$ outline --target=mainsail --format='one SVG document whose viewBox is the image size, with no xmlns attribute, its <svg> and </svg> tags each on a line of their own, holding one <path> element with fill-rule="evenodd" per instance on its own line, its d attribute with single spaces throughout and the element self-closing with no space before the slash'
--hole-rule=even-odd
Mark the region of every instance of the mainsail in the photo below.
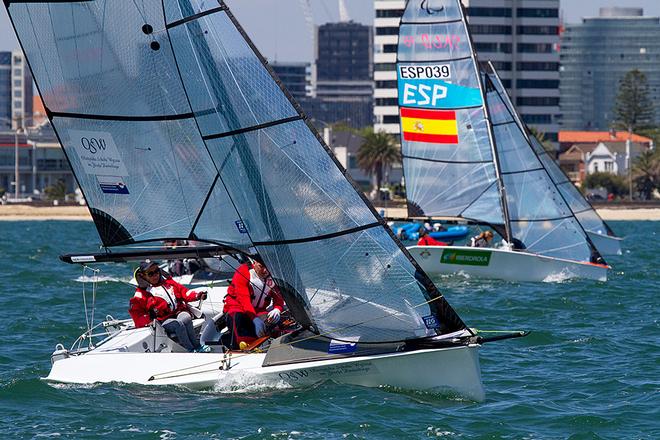
<svg viewBox="0 0 660 440">
<path fill-rule="evenodd" d="M 494 71 L 483 71 L 473 50 L 460 0 L 409 0 L 401 20 L 398 51 L 399 103 L 401 110 L 402 146 L 410 215 L 444 216 L 459 217 L 496 227 L 509 242 L 537 254 L 580 261 L 591 261 L 596 253 L 584 230 L 571 209 L 520 126 Z"/>
<path fill-rule="evenodd" d="M 104 246 L 109 247 L 148 241 L 179 238 L 213 242 L 262 255 L 298 321 L 316 332 L 332 337 L 367 342 L 399 341 L 465 330 L 466 326 L 348 178 L 291 97 L 283 89 L 224 3 L 199 0 L 166 0 L 159 2 L 108 0 L 35 2 L 9 1 L 8 10 L 50 118 L 85 197 Z"/>
<path fill-rule="evenodd" d="M 421 0 L 409 0 L 403 15 L 399 31 L 397 66 L 398 88 L 402 136 L 401 140 L 409 216 L 440 216 L 459 217 L 491 224 L 504 224 L 504 218 L 501 209 L 497 172 L 486 116 L 485 101 L 480 82 L 478 68 L 460 3 L 456 0 L 433 1 Z"/>
</svg>

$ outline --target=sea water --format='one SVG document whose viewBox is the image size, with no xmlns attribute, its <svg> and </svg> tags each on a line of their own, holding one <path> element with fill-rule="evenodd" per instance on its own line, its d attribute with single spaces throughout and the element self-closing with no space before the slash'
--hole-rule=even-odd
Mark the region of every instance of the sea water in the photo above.
<svg viewBox="0 0 660 440">
<path fill-rule="evenodd" d="M 0 308 L 0 432 L 4 438 L 112 438 L 177 439 L 198 438 L 285 439 L 404 438 L 573 439 L 660 439 L 660 332 L 658 322 L 660 283 L 658 245 L 660 222 L 612 222 L 613 229 L 624 238 L 624 255 L 607 259 L 614 266 L 608 282 L 566 281 L 539 283 L 514 283 L 453 276 L 440 279 L 437 284 L 468 325 L 482 331 L 503 330 L 532 330 L 527 338 L 488 343 L 479 351 L 487 400 L 480 403 L 442 395 L 385 388 L 374 389 L 328 383 L 308 388 L 293 388 L 283 383 L 262 383 L 243 376 L 203 392 L 193 392 L 183 388 L 152 388 L 143 386 L 112 384 L 87 386 L 50 384 L 42 380 L 50 370 L 50 355 L 58 342 L 69 346 L 86 327 L 86 319 L 96 322 L 108 315 L 124 319 L 133 288 L 127 284 L 133 268 L 129 264 L 100 265 L 95 317 L 84 316 L 83 286 L 90 306 L 92 284 L 83 282 L 92 274 L 58 260 L 60 253 L 97 251 L 98 238 L 92 222 L 38 221 L 32 222 L 0 222 L 1 283 Z"/>
</svg>

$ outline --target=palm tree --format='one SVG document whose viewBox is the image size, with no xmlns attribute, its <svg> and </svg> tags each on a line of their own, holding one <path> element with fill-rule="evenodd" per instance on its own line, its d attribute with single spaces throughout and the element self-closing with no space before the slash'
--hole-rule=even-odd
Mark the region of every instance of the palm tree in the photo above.
<svg viewBox="0 0 660 440">
<path fill-rule="evenodd" d="M 363 130 L 361 134 L 365 138 L 357 153 L 357 159 L 359 167 L 364 170 L 367 174 L 376 178 L 376 189 L 380 198 L 380 189 L 385 170 L 392 167 L 392 165 L 401 161 L 401 155 L 400 148 L 397 144 L 393 136 L 385 132 L 375 132 L 373 128 L 369 127 Z"/>
<path fill-rule="evenodd" d="M 632 176 L 636 185 L 637 189 L 644 200 L 647 200 L 651 198 L 655 190 L 660 189 L 660 152 L 652 150 L 648 150 L 641 154 L 632 166 Z"/>
</svg>

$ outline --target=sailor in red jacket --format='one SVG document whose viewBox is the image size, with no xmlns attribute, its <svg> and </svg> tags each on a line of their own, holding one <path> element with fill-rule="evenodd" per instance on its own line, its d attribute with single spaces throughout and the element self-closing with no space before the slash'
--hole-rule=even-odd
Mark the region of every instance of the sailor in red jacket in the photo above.
<svg viewBox="0 0 660 440">
<path fill-rule="evenodd" d="M 242 264 L 235 272 L 225 298 L 224 312 L 227 316 L 227 325 L 232 335 L 230 348 L 237 349 L 241 342 L 251 343 L 256 339 L 267 334 L 266 325 L 274 325 L 279 322 L 281 313 L 284 308 L 284 301 L 268 270 L 261 260 L 253 259 L 251 264 Z"/>
<path fill-rule="evenodd" d="M 428 232 L 425 228 L 420 228 L 419 235 L 420 237 L 417 244 L 419 246 L 447 246 L 447 243 L 437 240 L 431 237 Z"/>
<path fill-rule="evenodd" d="M 168 334 L 176 334 L 180 344 L 189 351 L 204 352 L 211 351 L 208 346 L 200 344 L 195 334 L 192 323 L 192 313 L 187 303 L 193 301 L 206 298 L 206 292 L 199 292 L 191 291 L 163 273 L 156 262 L 144 260 L 135 272 L 135 278 L 138 284 L 136 291 L 130 302 L 129 312 L 134 321 L 136 327 L 145 327 L 154 319 L 158 320 Z"/>
</svg>

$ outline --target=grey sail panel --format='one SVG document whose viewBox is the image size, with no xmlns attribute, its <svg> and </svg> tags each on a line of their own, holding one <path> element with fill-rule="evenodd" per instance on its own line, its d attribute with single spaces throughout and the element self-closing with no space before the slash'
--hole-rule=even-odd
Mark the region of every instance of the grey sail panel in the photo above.
<svg viewBox="0 0 660 440">
<path fill-rule="evenodd" d="M 402 151 L 409 215 L 440 216 L 458 217 L 471 206 L 485 204 L 478 198 L 483 196 L 496 180 L 496 176 L 480 83 L 467 29 L 459 2 L 455 0 L 433 1 L 410 0 L 407 4 L 401 20 L 397 59 L 398 99 L 400 110 Z M 482 223 L 496 218 L 499 223 L 504 222 L 500 206 L 495 204 L 487 214 L 481 209 L 470 210 L 478 218 L 469 218 Z"/>
<path fill-rule="evenodd" d="M 521 130 L 526 130 L 528 139 L 542 164 L 552 180 L 559 190 L 580 223 L 585 230 L 606 235 L 615 235 L 609 227 L 598 215 L 594 209 L 574 185 L 560 167 L 535 137 L 530 134 L 513 105 L 506 91 L 502 86 L 501 83 L 494 74 L 490 74 L 494 88 L 497 89 L 503 105 L 507 108 L 509 115 L 514 119 Z"/>
<path fill-rule="evenodd" d="M 467 329 L 462 321 L 360 193 L 353 186 L 291 99 L 279 85 L 224 4 L 185 0 L 144 3 L 114 0 L 88 2 L 10 3 L 9 11 L 30 61 L 35 61 L 35 81 L 44 87 L 53 122 L 92 211 L 103 223 L 98 230 L 108 245 L 140 240 L 191 237 L 260 252 L 299 322 L 328 337 L 352 337 L 364 342 L 398 341 Z M 74 151 L 81 138 L 104 132 L 105 157 L 122 179 L 122 187 L 111 195 L 103 191 L 92 162 Z M 90 65 L 86 70 L 71 70 L 69 65 L 56 67 L 50 77 L 46 60 L 60 64 L 85 56 Z M 80 18 L 76 29 L 59 30 L 71 14 Z M 63 89 L 71 103 L 61 99 Z"/>
<path fill-rule="evenodd" d="M 158 30 L 165 27 L 161 7 L 122 0 L 102 2 L 11 3 L 9 11 L 54 127 L 91 211 L 103 243 L 108 246 L 146 240 L 189 237 L 216 180 L 217 172 L 201 138 L 184 90 L 166 32 L 149 33 L 146 24 Z M 218 228 L 214 240 L 238 247 L 247 246 L 247 241 L 233 233 L 225 235 L 221 231 L 231 231 L 232 222 Z M 237 218 L 235 211 L 227 217 Z"/>
<path fill-rule="evenodd" d="M 506 199 L 512 236 L 521 242 L 528 251 L 542 255 L 579 261 L 590 261 L 592 255 L 590 243 L 585 233 L 528 141 L 501 92 L 495 86 L 495 81 L 486 73 L 487 104 L 494 122 L 493 132 L 504 186 L 506 190 Z"/>
<path fill-rule="evenodd" d="M 220 174 L 243 218 L 251 238 L 254 242 L 293 240 L 337 233 L 375 223 L 376 219 L 353 188 L 320 145 L 318 140 L 303 121 L 295 121 L 237 135 L 206 141 L 215 162 L 225 164 Z M 273 208 L 266 215 L 254 215 L 266 204 L 268 199 Z M 259 187 L 245 184 L 252 175 L 259 176 Z M 246 154 L 255 159 L 250 163 L 245 160 Z"/>
</svg>

